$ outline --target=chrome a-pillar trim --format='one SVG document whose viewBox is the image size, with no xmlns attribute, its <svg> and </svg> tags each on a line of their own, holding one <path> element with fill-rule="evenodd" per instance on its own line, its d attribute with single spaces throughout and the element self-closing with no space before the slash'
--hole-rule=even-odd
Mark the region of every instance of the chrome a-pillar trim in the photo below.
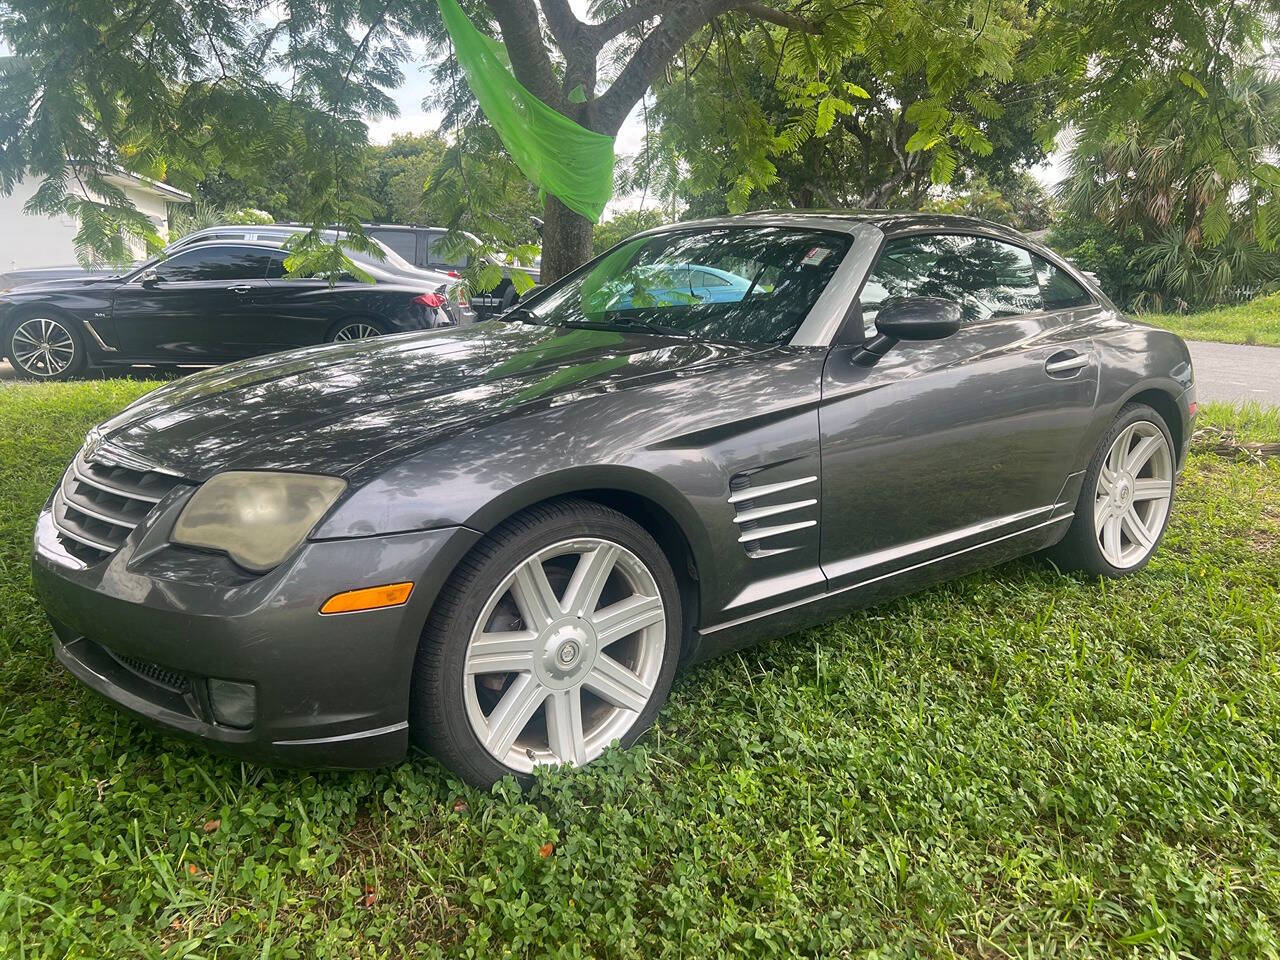
<svg viewBox="0 0 1280 960">
<path fill-rule="evenodd" d="M 943 561 L 1069 520 L 1075 512 L 1055 515 L 1039 523 L 935 557 L 898 569 L 818 594 L 699 630 L 700 635 L 707 636 L 723 630 L 739 626 L 823 600 L 863 587 L 917 570 L 935 563 Z M 1053 507 L 1046 507 L 1033 512 L 1040 513 L 1053 509 Z"/>
</svg>

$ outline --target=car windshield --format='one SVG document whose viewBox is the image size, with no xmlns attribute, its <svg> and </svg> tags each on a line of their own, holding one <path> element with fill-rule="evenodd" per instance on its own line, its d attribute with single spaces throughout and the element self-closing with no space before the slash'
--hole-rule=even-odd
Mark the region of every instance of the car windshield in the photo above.
<svg viewBox="0 0 1280 960">
<path fill-rule="evenodd" d="M 637 329 L 701 339 L 772 343 L 786 342 L 795 332 L 828 283 L 849 248 L 849 237 L 821 231 L 767 226 L 728 226 L 694 231 L 673 231 L 629 240 L 548 289 L 520 312 L 520 318 L 550 325 Z"/>
</svg>

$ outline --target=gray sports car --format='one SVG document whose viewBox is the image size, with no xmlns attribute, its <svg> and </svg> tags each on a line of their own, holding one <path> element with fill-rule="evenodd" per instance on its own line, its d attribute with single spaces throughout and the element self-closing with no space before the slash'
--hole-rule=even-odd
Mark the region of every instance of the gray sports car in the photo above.
<svg viewBox="0 0 1280 960">
<path fill-rule="evenodd" d="M 944 216 L 778 212 L 682 224 L 637 235 L 532 297 L 500 321 L 298 350 L 203 372 L 156 390 L 92 432 L 37 521 L 34 579 L 54 626 L 56 656 L 84 683 L 143 717 L 261 761 L 358 768 L 397 761 L 416 742 L 475 785 L 551 763 L 587 764 L 614 742 L 629 745 L 653 722 L 679 666 L 1017 555 L 1049 550 L 1060 566 L 1113 577 L 1142 568 L 1163 537 L 1197 407 L 1188 352 L 1179 337 L 1128 321 L 1087 277 L 1047 249 L 992 224 Z"/>
</svg>

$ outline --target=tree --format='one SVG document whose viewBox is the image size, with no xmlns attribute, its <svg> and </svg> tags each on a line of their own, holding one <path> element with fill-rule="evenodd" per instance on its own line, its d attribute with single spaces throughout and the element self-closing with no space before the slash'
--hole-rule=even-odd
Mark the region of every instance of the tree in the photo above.
<svg viewBox="0 0 1280 960">
<path fill-rule="evenodd" d="M 660 226 L 664 221 L 662 214 L 652 209 L 641 209 L 622 212 L 607 220 L 601 222 L 594 231 L 593 240 L 593 253 L 600 253 L 640 232 Z"/>
<path fill-rule="evenodd" d="M 1042 160 L 1053 129 L 1054 105 L 1065 81 L 1034 75 L 1035 21 L 1011 14 L 1004 32 L 1002 70 L 979 68 L 948 96 L 942 86 L 931 87 L 919 57 L 874 57 L 861 50 L 828 66 L 825 80 L 785 83 L 789 45 L 762 29 L 747 33 L 713 33 L 701 49 L 687 48 L 667 78 L 655 84 L 654 103 L 645 113 L 650 128 L 642 152 L 624 173 L 624 188 L 653 191 L 666 203 L 676 194 L 695 214 L 714 214 L 761 207 L 921 207 L 934 185 L 951 182 L 962 188 L 972 176 L 994 184 L 1016 179 L 1017 171 Z M 939 131 L 925 140 L 917 136 L 921 121 L 936 123 Z"/>
<path fill-rule="evenodd" d="M 1272 163 L 1280 135 L 1280 83 L 1264 66 L 1244 64 L 1205 84 L 1188 71 L 1148 70 L 1136 87 L 1140 109 L 1109 124 L 1096 123 L 1083 130 L 1070 155 L 1070 172 L 1062 191 L 1067 221 L 1055 234 L 1071 255 L 1089 266 L 1104 267 L 1115 292 L 1132 305 L 1184 309 L 1250 297 L 1280 278 L 1280 169 Z"/>
<path fill-rule="evenodd" d="M 742 207 L 751 193 L 779 183 L 777 156 L 793 157 L 807 141 L 826 138 L 838 117 L 853 115 L 856 101 L 870 96 L 864 87 L 840 76 L 841 68 L 857 57 L 869 71 L 881 67 L 912 77 L 919 95 L 900 111 L 907 133 L 901 144 L 907 153 L 927 154 L 924 169 L 954 167 L 954 149 L 994 150 L 977 125 L 978 107 L 953 102 L 977 77 L 1012 77 L 1022 34 L 1000 8 L 990 9 L 981 23 L 974 23 L 972 4 L 958 0 L 888 0 L 882 3 L 851 4 L 844 0 L 780 1 L 772 5 L 754 0 L 598 2 L 591 22 L 580 21 L 565 0 L 489 0 L 472 12 L 479 25 L 502 34 L 517 79 L 543 101 L 592 131 L 613 135 L 651 85 L 674 86 L 681 72 L 692 77 L 714 49 L 726 77 L 734 73 L 735 56 L 752 65 L 735 73 L 761 81 L 734 87 L 712 115 L 731 128 L 712 151 L 723 150 L 734 173 L 731 184 L 709 183 L 707 191 L 727 195 L 730 209 Z M 590 222 L 552 197 L 547 197 L 543 278 L 555 278 L 583 261 L 592 249 Z M 685 143 L 672 162 L 702 163 L 701 143 Z M 780 108 L 767 113 L 758 106 L 761 94 L 776 99 Z M 479 19 L 487 8 L 494 23 Z M 1027 18 L 1015 4 L 1017 19 Z"/>
<path fill-rule="evenodd" d="M 930 183 L 950 182 L 965 155 L 995 157 L 1004 146 L 992 133 L 1020 96 L 1054 90 L 1053 113 L 1034 134 L 1043 147 L 1063 120 L 1131 117 L 1141 101 L 1142 78 L 1153 66 L 1213 93 L 1242 51 L 1256 48 L 1280 9 L 1280 0 L 1239 0 L 1212 8 L 1197 0 L 765 0 L 597 0 L 587 21 L 576 16 L 568 0 L 468 0 L 468 11 L 479 27 L 502 36 L 516 76 L 537 98 L 591 130 L 612 136 L 647 91 L 696 74 L 709 56 L 735 92 L 718 113 L 723 135 L 692 142 L 673 168 L 698 177 L 712 169 L 731 209 L 745 205 L 832 151 L 851 150 L 861 131 L 891 121 L 894 135 L 874 134 L 894 152 L 897 169 L 879 174 L 894 191 L 919 191 L 925 169 Z M 287 153 L 297 182 L 287 192 L 307 223 L 344 226 L 356 240 L 369 203 L 360 191 L 369 120 L 395 110 L 385 90 L 399 83 L 411 36 L 443 37 L 438 11 L 428 0 L 211 0 L 190 5 L 147 0 L 3 0 L 0 33 L 17 58 L 0 66 L 0 189 L 8 191 L 26 171 L 46 178 L 30 208 L 77 215 L 85 247 L 119 253 L 121 232 L 148 236 L 151 227 L 101 174 L 117 166 L 188 187 L 217 171 L 245 170 Z M 551 196 L 545 202 L 544 278 L 555 278 L 588 257 L 592 225 Z M 431 182 L 451 189 L 477 223 L 502 224 L 482 196 L 463 187 L 483 133 L 450 139 L 458 161 Z M 300 239 L 289 264 L 307 272 L 333 272 L 343 255 L 314 231 Z M 103 201 L 89 204 L 68 188 L 76 176 Z M 1250 160 L 1249 178 L 1263 176 L 1261 165 Z M 1010 158 L 1026 151 L 1009 141 Z"/>
<path fill-rule="evenodd" d="M 994 183 L 985 175 L 980 173 L 967 177 L 963 185 L 927 199 L 921 205 L 923 209 L 942 213 L 964 215 L 1004 224 L 1023 231 L 1034 232 L 1044 230 L 1050 226 L 1053 216 L 1053 200 L 1035 177 L 1024 171 L 1007 176 L 998 183 Z"/>
</svg>

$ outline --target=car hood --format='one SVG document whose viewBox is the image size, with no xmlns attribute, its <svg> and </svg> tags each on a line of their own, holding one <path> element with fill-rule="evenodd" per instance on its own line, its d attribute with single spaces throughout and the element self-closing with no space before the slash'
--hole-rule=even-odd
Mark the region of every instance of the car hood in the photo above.
<svg viewBox="0 0 1280 960">
<path fill-rule="evenodd" d="M 16 279 L 9 295 L 18 295 L 54 293 L 62 293 L 88 287 L 114 286 L 120 282 L 121 276 L 117 274 L 67 277 L 53 279 L 40 279 L 27 282 L 20 277 Z"/>
<path fill-rule="evenodd" d="M 590 396 L 676 375 L 693 367 L 714 366 L 760 351 L 760 346 L 717 344 L 654 335 L 509 323 L 497 320 L 464 327 L 310 348 L 239 362 L 186 377 L 149 394 L 97 429 L 104 442 L 197 482 L 226 469 L 276 469 L 343 475 L 355 484 L 436 441 L 465 429 Z"/>
</svg>

